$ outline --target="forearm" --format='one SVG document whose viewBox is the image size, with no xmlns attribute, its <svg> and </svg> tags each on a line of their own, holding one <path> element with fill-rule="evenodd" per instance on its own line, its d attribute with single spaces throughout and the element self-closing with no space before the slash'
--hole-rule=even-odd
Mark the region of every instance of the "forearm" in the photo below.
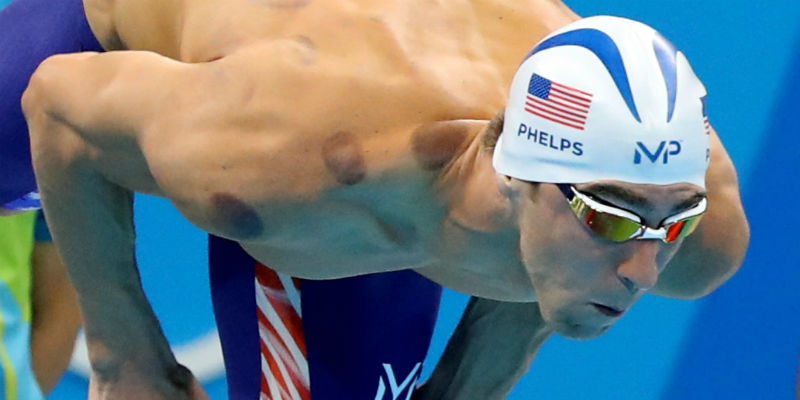
<svg viewBox="0 0 800 400">
<path fill-rule="evenodd" d="M 33 157 L 49 225 L 79 297 L 80 306 L 84 318 L 93 373 L 92 383 L 103 393 L 108 393 L 107 386 L 116 389 L 113 395 L 104 394 L 102 398 L 137 398 L 174 399 L 185 397 L 188 389 L 180 378 L 185 375 L 173 356 L 141 287 L 134 257 L 134 233 L 132 217 L 132 194 L 107 180 L 92 167 L 87 148 L 70 126 L 49 116 L 45 109 L 32 106 L 37 100 L 35 93 L 26 99 L 26 114 L 31 132 Z"/>
<path fill-rule="evenodd" d="M 107 204 L 89 203 L 85 209 L 93 212 L 67 211 L 60 207 L 48 208 L 55 202 L 45 200 L 45 207 L 54 216 L 51 221 L 55 240 L 62 250 L 71 277 L 79 296 L 79 301 L 84 320 L 89 354 L 96 383 L 117 385 L 123 387 L 149 387 L 169 399 L 184 388 L 169 388 L 181 382 L 170 382 L 172 375 L 180 368 L 173 355 L 142 289 L 134 257 L 131 195 L 115 187 L 115 193 L 85 190 L 85 193 L 99 194 L 99 199 L 117 209 L 113 216 L 97 212 Z M 45 197 L 63 199 L 72 196 L 60 192 L 45 194 Z M 83 188 L 73 187 L 73 192 L 76 196 Z M 83 224 L 77 224 L 77 220 L 84 220 Z M 88 204 L 77 201 L 73 204 Z M 111 186 L 107 182 L 98 183 Z"/>
<path fill-rule="evenodd" d="M 469 399 L 480 399 L 484 400 L 505 399 L 516 383 L 527 371 L 540 346 L 552 333 L 542 320 L 537 303 L 519 303 L 501 302 L 473 297 L 462 318 L 432 376 L 420 389 L 416 395 L 414 400 Z"/>
<path fill-rule="evenodd" d="M 90 171 L 82 171 L 82 173 L 63 177 L 73 181 L 69 194 L 62 190 L 55 191 L 45 183 L 43 190 L 45 205 L 56 242 L 62 251 L 70 277 L 76 288 L 85 322 L 90 355 L 95 371 L 100 379 L 113 376 L 113 368 L 119 368 L 122 362 L 141 366 L 144 373 L 159 373 L 159 369 L 167 370 L 174 367 L 175 361 L 142 289 L 134 256 L 134 236 L 132 220 L 132 195 Z M 70 175 L 76 168 L 68 167 L 53 175 Z"/>
<path fill-rule="evenodd" d="M 110 186 L 97 175 L 91 184 L 107 186 L 109 190 L 100 191 L 92 190 L 82 184 L 73 185 L 71 194 L 44 189 L 45 207 L 53 217 L 50 221 L 56 242 L 62 251 L 70 276 L 78 293 L 80 306 L 83 315 L 87 342 L 93 373 L 93 383 L 101 388 L 107 385 L 121 391 L 120 398 L 133 398 L 174 399 L 182 398 L 187 390 L 185 376 L 173 355 L 142 289 L 134 258 L 131 194 Z M 94 201 L 75 201 L 70 204 L 83 204 L 83 210 L 68 210 L 60 206 L 60 202 L 83 193 L 97 196 Z"/>
</svg>

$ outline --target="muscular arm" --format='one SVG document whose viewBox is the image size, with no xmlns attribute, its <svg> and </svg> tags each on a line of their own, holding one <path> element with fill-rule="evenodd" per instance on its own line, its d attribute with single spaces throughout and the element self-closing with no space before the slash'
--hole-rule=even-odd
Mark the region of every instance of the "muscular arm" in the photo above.
<svg viewBox="0 0 800 400">
<path fill-rule="evenodd" d="M 93 129 L 103 129 L 110 135 L 121 135 L 131 128 L 132 119 L 116 125 L 92 116 L 89 112 L 107 113 L 117 105 L 112 102 L 103 103 L 102 89 L 113 91 L 114 74 L 102 64 L 103 60 L 127 62 L 126 66 L 118 69 L 143 67 L 150 59 L 104 57 L 100 64 L 91 62 L 93 55 L 81 55 L 54 57 L 40 66 L 23 98 L 23 106 L 30 129 L 34 165 L 52 233 L 67 266 L 69 274 L 79 295 L 80 305 L 84 318 L 93 373 L 90 390 L 90 399 L 180 399 L 199 398 L 193 388 L 199 387 L 185 368 L 179 365 L 174 358 L 142 289 L 134 257 L 134 235 L 131 192 L 111 181 L 93 167 L 102 162 L 91 143 L 82 136 Z M 116 110 L 118 115 L 137 117 L 134 113 L 149 112 L 144 106 L 139 109 Z M 87 96 L 98 91 L 101 96 Z M 94 127 L 85 121 L 94 121 Z M 123 157 L 117 162 L 127 162 Z"/>
<path fill-rule="evenodd" d="M 33 255 L 33 279 L 32 298 L 33 312 L 32 317 L 31 348 L 33 368 L 38 383 L 43 393 L 48 394 L 59 380 L 69 364 L 81 320 L 76 294 L 68 278 L 66 270 L 54 244 L 50 241 L 36 242 Z"/>
<path fill-rule="evenodd" d="M 172 399 L 185 398 L 186 380 L 172 354 L 141 288 L 133 253 L 134 236 L 132 220 L 130 193 L 110 183 L 92 171 L 73 164 L 61 164 L 54 154 L 42 154 L 37 164 L 42 193 L 50 199 L 44 202 L 50 215 L 54 234 L 70 267 L 70 274 L 80 294 L 81 306 L 86 322 L 87 339 L 93 368 L 92 391 L 107 392 L 107 388 L 114 388 L 109 398 L 128 398 L 130 392 L 137 398 Z M 49 125 L 48 129 L 52 134 L 66 128 Z"/>
<path fill-rule="evenodd" d="M 447 347 L 432 376 L 416 393 L 415 400 L 470 399 L 500 400 L 506 398 L 516 383 L 528 369 L 539 348 L 550 335 L 552 331 L 547 328 L 540 314 L 537 303 L 520 303 L 502 302 L 473 297 Z"/>
<path fill-rule="evenodd" d="M 710 165 L 706 175 L 706 184 L 708 196 L 708 209 L 696 232 L 687 238 L 678 252 L 659 277 L 657 284 L 650 292 L 670 297 L 685 298 L 698 298 L 710 293 L 733 275 L 741 265 L 749 242 L 749 228 L 740 198 L 737 176 L 732 162 L 716 133 L 712 129 L 711 138 L 711 156 Z"/>
</svg>

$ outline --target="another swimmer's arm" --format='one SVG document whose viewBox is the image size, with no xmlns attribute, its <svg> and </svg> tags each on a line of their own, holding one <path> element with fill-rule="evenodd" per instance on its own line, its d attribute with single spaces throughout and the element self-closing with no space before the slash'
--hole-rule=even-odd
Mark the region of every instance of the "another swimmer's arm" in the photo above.
<svg viewBox="0 0 800 400">
<path fill-rule="evenodd" d="M 416 392 L 414 400 L 464 399 L 499 400 L 505 399 L 518 381 L 527 371 L 538 350 L 552 332 L 548 329 L 539 312 L 538 303 L 519 303 L 503 302 L 473 297 L 466 310 L 444 353 L 430 379 Z"/>
<path fill-rule="evenodd" d="M 86 111 L 95 109 L 110 122 L 101 126 L 109 141 L 122 132 L 112 118 L 116 110 L 107 110 L 108 99 L 94 94 L 114 95 L 107 87 L 121 77 L 109 72 L 126 68 L 147 68 L 135 57 L 128 58 L 126 53 L 110 53 L 96 56 L 81 54 L 55 57 L 45 61 L 35 73 L 23 98 L 23 105 L 31 135 L 31 146 L 35 169 L 49 225 L 78 294 L 85 325 L 92 368 L 89 399 L 192 399 L 207 398 L 188 370 L 177 363 L 164 336 L 142 288 L 135 260 L 132 192 L 111 182 L 94 168 L 93 159 L 97 150 L 83 140 L 85 126 L 97 118 Z M 121 65 L 105 65 L 104 60 L 118 60 Z M 129 107 L 118 111 L 136 112 Z"/>
<path fill-rule="evenodd" d="M 658 283 L 650 292 L 678 298 L 698 298 L 710 293 L 731 277 L 740 267 L 747 249 L 750 235 L 748 223 L 741 202 L 737 177 L 733 164 L 714 130 L 711 131 L 711 156 L 710 165 L 706 175 L 706 184 L 708 195 L 708 209 L 696 232 L 686 238 L 680 249 L 659 277 Z"/>
</svg>

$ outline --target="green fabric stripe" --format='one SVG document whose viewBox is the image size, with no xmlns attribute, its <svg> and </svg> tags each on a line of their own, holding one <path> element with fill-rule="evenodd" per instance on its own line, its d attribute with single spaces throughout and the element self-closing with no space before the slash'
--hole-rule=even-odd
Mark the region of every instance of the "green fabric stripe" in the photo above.
<svg viewBox="0 0 800 400">
<path fill-rule="evenodd" d="M 22 315 L 25 322 L 31 322 L 31 258 L 34 244 L 33 235 L 35 216 L 35 212 L 28 212 L 0 218 L 0 278 L 6 283 L 17 302 L 22 308 Z"/>
</svg>

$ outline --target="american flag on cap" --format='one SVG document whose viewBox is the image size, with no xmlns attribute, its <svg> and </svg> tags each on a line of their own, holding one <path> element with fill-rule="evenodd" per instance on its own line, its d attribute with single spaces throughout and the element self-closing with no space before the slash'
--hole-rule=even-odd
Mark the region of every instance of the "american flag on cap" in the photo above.
<svg viewBox="0 0 800 400">
<path fill-rule="evenodd" d="M 529 113 L 559 124 L 583 131 L 591 105 L 593 94 L 567 86 L 543 77 L 537 74 L 533 74 L 530 81 L 524 109 Z"/>
</svg>

